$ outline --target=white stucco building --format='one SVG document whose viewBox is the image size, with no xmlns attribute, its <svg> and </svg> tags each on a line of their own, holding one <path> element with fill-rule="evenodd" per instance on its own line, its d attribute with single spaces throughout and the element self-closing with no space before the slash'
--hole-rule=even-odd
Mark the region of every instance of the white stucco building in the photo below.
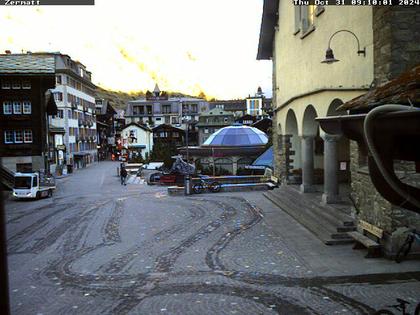
<svg viewBox="0 0 420 315">
<path fill-rule="evenodd" d="M 91 80 L 91 72 L 87 71 L 85 66 L 79 62 L 73 60 L 67 55 L 56 53 L 50 53 L 55 56 L 56 68 L 56 86 L 53 92 L 58 109 L 58 113 L 51 121 L 52 127 L 64 128 L 65 132 L 61 139 L 57 139 L 57 143 L 61 142 L 65 146 L 64 155 L 64 164 L 71 165 L 76 168 L 81 168 L 97 160 L 97 139 L 94 91 L 96 87 Z"/>
<path fill-rule="evenodd" d="M 137 154 L 141 155 L 144 160 L 150 155 L 153 148 L 153 134 L 151 129 L 147 127 L 140 125 L 136 123 L 131 123 L 122 130 L 121 134 L 121 138 L 123 149 L 122 155 L 128 154 L 129 159 L 135 158 Z"/>
</svg>

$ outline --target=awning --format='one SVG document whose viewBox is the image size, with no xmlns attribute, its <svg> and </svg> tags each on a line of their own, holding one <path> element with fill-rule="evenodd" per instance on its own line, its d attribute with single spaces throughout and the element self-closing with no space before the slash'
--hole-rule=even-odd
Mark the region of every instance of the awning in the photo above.
<svg viewBox="0 0 420 315">
<path fill-rule="evenodd" d="M 273 168 L 273 146 L 272 146 L 268 149 L 262 154 L 253 162 L 249 168 L 256 167 L 268 167 Z"/>
<path fill-rule="evenodd" d="M 145 145 L 139 144 L 128 144 L 128 148 L 134 148 L 145 149 L 146 147 Z"/>
<path fill-rule="evenodd" d="M 49 126 L 49 133 L 54 134 L 65 134 L 65 129 L 62 127 L 55 127 Z"/>
</svg>

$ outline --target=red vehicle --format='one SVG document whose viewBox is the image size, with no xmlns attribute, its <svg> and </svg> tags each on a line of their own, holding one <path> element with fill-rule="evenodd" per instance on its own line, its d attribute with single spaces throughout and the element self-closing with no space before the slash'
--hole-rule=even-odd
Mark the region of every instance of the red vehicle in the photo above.
<svg viewBox="0 0 420 315">
<path fill-rule="evenodd" d="M 164 174 L 160 176 L 160 184 L 166 185 L 183 184 L 184 179 L 184 175 L 178 174 Z"/>
</svg>

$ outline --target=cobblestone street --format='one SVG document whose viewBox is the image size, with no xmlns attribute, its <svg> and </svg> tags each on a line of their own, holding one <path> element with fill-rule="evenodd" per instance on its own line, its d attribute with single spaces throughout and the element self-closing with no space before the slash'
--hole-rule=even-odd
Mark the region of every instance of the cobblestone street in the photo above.
<svg viewBox="0 0 420 315">
<path fill-rule="evenodd" d="M 418 261 L 406 261 L 400 264 L 383 259 L 365 259 L 362 252 L 351 250 L 351 245 L 328 247 L 316 239 L 306 230 L 264 198 L 261 192 L 226 193 L 195 195 L 188 197 L 169 197 L 165 187 L 148 186 L 138 181 L 129 181 L 128 186 L 121 186 L 115 170 L 119 163 L 103 162 L 58 180 L 58 189 L 53 198 L 36 201 L 6 201 L 8 236 L 10 291 L 13 314 L 209 314 L 369 314 L 376 309 L 394 303 L 395 298 L 403 298 L 415 305 L 420 296 L 420 267 Z"/>
</svg>

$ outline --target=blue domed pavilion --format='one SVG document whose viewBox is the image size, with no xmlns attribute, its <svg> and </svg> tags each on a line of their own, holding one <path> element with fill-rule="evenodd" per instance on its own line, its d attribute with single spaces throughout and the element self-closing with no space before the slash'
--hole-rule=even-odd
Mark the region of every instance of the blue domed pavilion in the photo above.
<svg viewBox="0 0 420 315">
<path fill-rule="evenodd" d="M 253 127 L 236 124 L 234 125 L 222 128 L 213 133 L 201 146 L 192 147 L 188 147 L 189 155 L 194 161 L 198 169 L 202 168 L 207 173 L 212 173 L 215 175 L 237 175 L 242 173 L 246 166 L 251 165 L 253 161 L 265 151 L 268 138 L 266 134 L 260 130 Z M 182 155 L 186 156 L 186 148 L 179 148 Z"/>
</svg>

